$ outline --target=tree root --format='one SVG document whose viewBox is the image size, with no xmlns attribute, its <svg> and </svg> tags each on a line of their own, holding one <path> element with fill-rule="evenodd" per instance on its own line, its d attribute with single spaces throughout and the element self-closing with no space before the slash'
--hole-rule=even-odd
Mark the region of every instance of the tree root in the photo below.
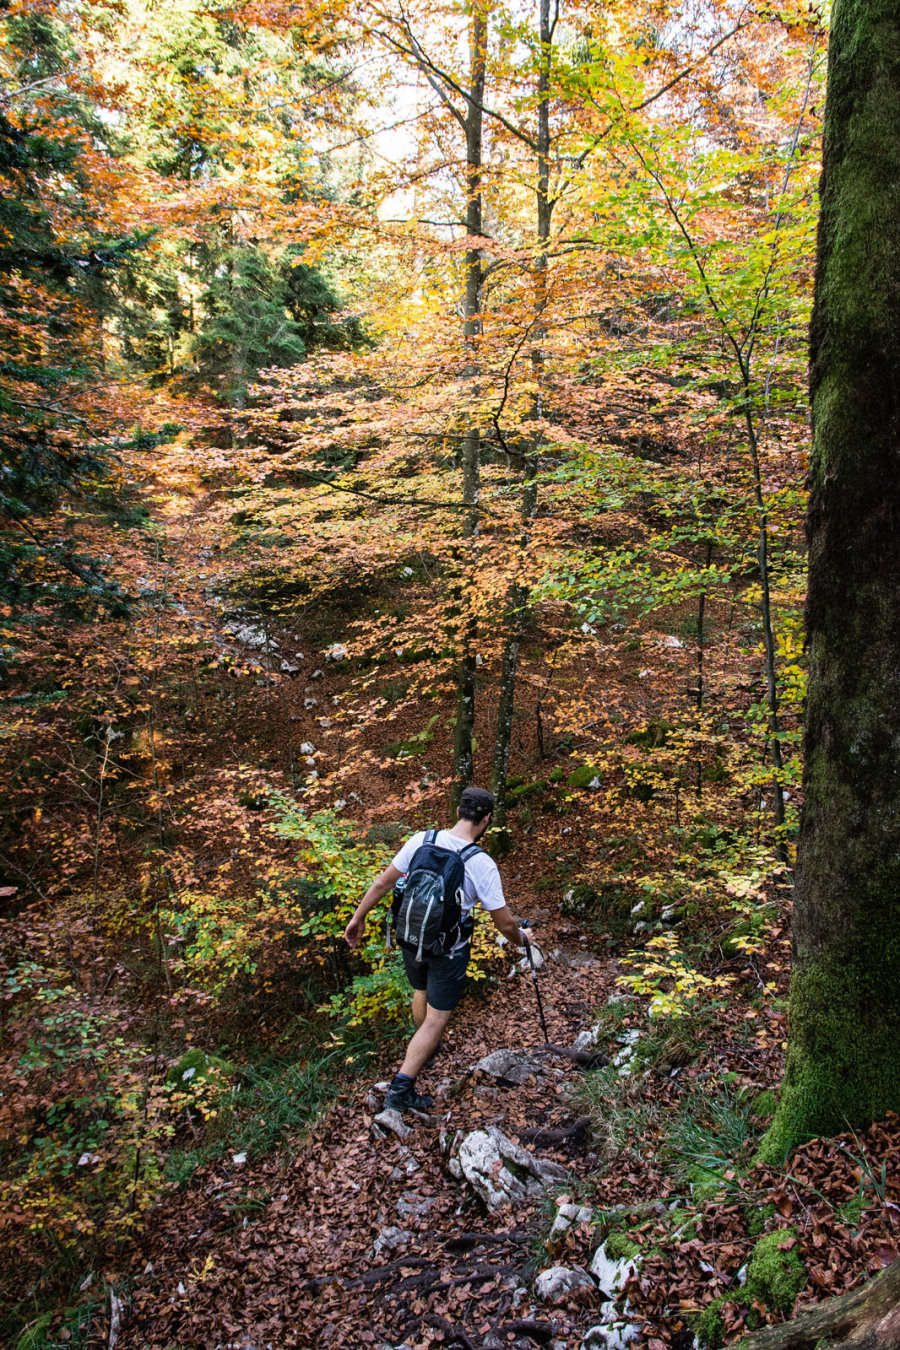
<svg viewBox="0 0 900 1350">
<path fill-rule="evenodd" d="M 550 1128 L 531 1128 L 519 1131 L 519 1139 L 539 1146 L 558 1144 L 586 1131 L 591 1123 L 591 1116 L 583 1116 L 567 1127 L 554 1129 Z"/>
<path fill-rule="evenodd" d="M 810 1309 L 804 1309 L 794 1320 L 781 1325 L 769 1327 L 741 1343 L 741 1350 L 812 1350 L 819 1345 L 822 1350 L 896 1350 L 900 1345 L 900 1260 L 896 1260 L 866 1285 L 830 1299 Z"/>
</svg>

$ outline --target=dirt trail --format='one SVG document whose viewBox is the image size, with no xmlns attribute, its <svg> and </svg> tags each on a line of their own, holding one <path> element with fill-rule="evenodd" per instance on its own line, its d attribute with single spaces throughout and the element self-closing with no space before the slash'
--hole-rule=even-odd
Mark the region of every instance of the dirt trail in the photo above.
<svg viewBox="0 0 900 1350">
<path fill-rule="evenodd" d="M 494 987 L 487 998 L 469 996 L 452 1023 L 440 1056 L 419 1084 L 437 1098 L 433 1123 L 418 1123 L 407 1141 L 372 1139 L 367 1084 L 327 1114 L 308 1141 L 254 1165 L 236 1165 L 228 1157 L 158 1209 L 140 1255 L 144 1269 L 134 1282 L 132 1314 L 118 1347 L 239 1347 L 250 1350 L 284 1347 L 424 1346 L 448 1340 L 458 1330 L 457 1345 L 466 1346 L 550 1344 L 565 1350 L 579 1346 L 584 1330 L 595 1322 L 599 1298 L 561 1308 L 532 1307 L 528 1264 L 555 1209 L 552 1187 L 549 1202 L 488 1215 L 468 1187 L 451 1177 L 441 1145 L 442 1134 L 496 1125 L 516 1141 L 530 1127 L 567 1125 L 580 1114 L 572 1099 L 579 1069 L 561 1059 L 549 1060 L 544 1076 L 512 1089 L 466 1073 L 481 1057 L 501 1047 L 534 1048 L 542 1043 L 534 992 L 529 978 L 520 973 Z M 541 973 L 550 1040 L 569 1046 L 611 989 L 612 969 L 598 959 L 573 966 L 564 954 Z M 597 1161 L 578 1134 L 554 1150 L 525 1143 L 536 1153 L 586 1177 Z M 390 1228 L 404 1232 L 397 1246 L 373 1253 L 374 1242 Z M 590 961 L 569 939 L 567 957 Z M 194 1222 L 186 1227 L 184 1206 L 192 1207 Z M 555 935 L 545 930 L 544 939 L 551 950 Z"/>
</svg>

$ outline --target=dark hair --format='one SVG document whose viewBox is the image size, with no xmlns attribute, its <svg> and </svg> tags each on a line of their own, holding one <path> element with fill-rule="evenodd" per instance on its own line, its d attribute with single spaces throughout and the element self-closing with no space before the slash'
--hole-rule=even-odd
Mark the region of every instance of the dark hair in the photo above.
<svg viewBox="0 0 900 1350">
<path fill-rule="evenodd" d="M 490 792 L 476 787 L 468 787 L 462 791 L 459 803 L 458 812 L 459 818 L 477 824 L 494 811 L 494 799 Z"/>
</svg>

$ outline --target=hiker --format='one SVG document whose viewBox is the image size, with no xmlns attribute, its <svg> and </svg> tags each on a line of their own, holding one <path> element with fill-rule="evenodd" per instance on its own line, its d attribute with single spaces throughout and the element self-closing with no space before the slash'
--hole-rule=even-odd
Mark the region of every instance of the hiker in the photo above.
<svg viewBox="0 0 900 1350">
<path fill-rule="evenodd" d="M 421 831 L 412 836 L 369 888 L 345 930 L 346 943 L 355 948 L 362 936 L 367 915 L 382 897 L 395 888 L 394 923 L 407 977 L 413 990 L 412 1013 L 417 1030 L 409 1042 L 403 1063 L 391 1082 L 385 1101 L 385 1109 L 428 1111 L 434 1100 L 415 1091 L 416 1075 L 436 1055 L 444 1029 L 463 994 L 474 922 L 472 911 L 477 901 L 489 912 L 496 927 L 509 942 L 516 945 L 533 940 L 530 930 L 518 928 L 506 903 L 497 864 L 476 845 L 490 825 L 495 802 L 490 792 L 471 786 L 461 793 L 456 824 L 450 829 Z"/>
</svg>

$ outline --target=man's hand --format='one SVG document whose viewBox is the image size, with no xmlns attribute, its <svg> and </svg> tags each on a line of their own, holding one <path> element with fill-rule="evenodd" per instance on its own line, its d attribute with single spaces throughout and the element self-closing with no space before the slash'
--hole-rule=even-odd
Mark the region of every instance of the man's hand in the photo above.
<svg viewBox="0 0 900 1350">
<path fill-rule="evenodd" d="M 358 910 L 348 924 L 344 932 L 344 939 L 351 948 L 355 948 L 359 943 L 363 935 L 365 924 L 365 916 L 360 914 Z"/>
<path fill-rule="evenodd" d="M 530 928 L 519 929 L 522 938 L 532 945 L 535 941 L 533 932 Z"/>
</svg>

